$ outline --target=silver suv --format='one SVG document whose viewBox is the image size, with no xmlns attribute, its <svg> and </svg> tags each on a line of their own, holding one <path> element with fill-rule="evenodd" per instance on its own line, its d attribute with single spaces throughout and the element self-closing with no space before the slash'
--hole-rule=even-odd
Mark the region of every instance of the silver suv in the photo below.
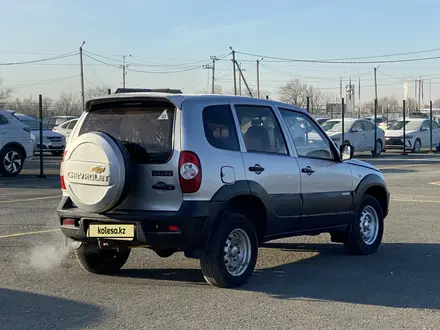
<svg viewBox="0 0 440 330">
<path fill-rule="evenodd" d="M 161 257 L 168 257 L 180 250 L 188 257 L 199 259 L 202 271 L 207 282 L 214 286 L 227 287 L 239 286 L 247 282 L 255 267 L 259 245 L 270 240 L 286 237 L 330 233 L 332 242 L 342 242 L 350 253 L 372 255 L 378 248 L 382 239 L 385 218 L 388 214 L 389 194 L 382 174 L 374 166 L 352 159 L 354 149 L 349 145 L 342 145 L 339 151 L 322 129 L 304 110 L 290 105 L 269 100 L 232 96 L 153 93 L 121 93 L 89 100 L 83 113 L 73 131 L 61 165 L 62 200 L 57 210 L 62 231 L 66 237 L 80 242 L 75 252 L 81 266 L 91 273 L 106 274 L 119 271 L 125 263 L 133 247 L 151 248 Z"/>
</svg>

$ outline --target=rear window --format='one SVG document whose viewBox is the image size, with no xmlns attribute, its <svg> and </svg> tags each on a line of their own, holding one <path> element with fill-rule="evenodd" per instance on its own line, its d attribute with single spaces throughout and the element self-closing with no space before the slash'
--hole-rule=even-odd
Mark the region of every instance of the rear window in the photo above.
<svg viewBox="0 0 440 330">
<path fill-rule="evenodd" d="M 101 104 L 93 107 L 86 117 L 78 135 L 90 132 L 94 132 L 98 131 L 107 133 L 116 138 L 123 143 L 131 155 L 132 161 L 138 164 L 157 163 L 166 163 L 172 156 L 173 152 L 172 137 L 175 108 L 170 102 L 148 101 L 149 102 L 111 103 Z"/>
</svg>

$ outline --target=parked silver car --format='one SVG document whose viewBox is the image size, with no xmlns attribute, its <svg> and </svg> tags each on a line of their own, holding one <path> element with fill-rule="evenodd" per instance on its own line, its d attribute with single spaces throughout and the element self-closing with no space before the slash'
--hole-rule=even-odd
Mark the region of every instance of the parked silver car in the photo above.
<svg viewBox="0 0 440 330">
<path fill-rule="evenodd" d="M 382 173 L 372 165 L 353 159 L 353 146 L 342 145 L 339 151 L 323 130 L 306 111 L 288 104 L 254 98 L 212 95 L 195 96 L 158 93 L 120 93 L 90 100 L 72 133 L 63 158 L 61 173 L 62 200 L 58 207 L 59 223 L 65 236 L 80 243 L 75 253 L 82 267 L 92 273 L 113 273 L 123 267 L 133 247 L 152 248 L 159 256 L 167 257 L 181 250 L 187 257 L 199 259 L 206 282 L 219 287 L 233 287 L 246 283 L 254 270 L 258 253 L 258 246 L 264 242 L 284 237 L 330 233 L 333 242 L 343 242 L 349 252 L 357 254 L 373 254 L 381 243 L 384 227 L 384 218 L 388 215 L 389 195 Z M 303 130 L 299 122 L 305 122 L 311 129 Z"/>
</svg>

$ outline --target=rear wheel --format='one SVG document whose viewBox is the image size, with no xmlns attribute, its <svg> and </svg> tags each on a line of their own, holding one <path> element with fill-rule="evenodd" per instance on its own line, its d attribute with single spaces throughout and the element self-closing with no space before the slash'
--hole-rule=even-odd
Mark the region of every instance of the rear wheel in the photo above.
<svg viewBox="0 0 440 330">
<path fill-rule="evenodd" d="M 126 262 L 130 254 L 130 249 L 118 251 L 119 250 L 111 250 L 99 249 L 96 243 L 83 243 L 79 248 L 75 250 L 76 257 L 82 268 L 91 273 L 98 274 L 110 274 L 119 272 Z"/>
<path fill-rule="evenodd" d="M 241 286 L 247 282 L 251 276 L 255 267 L 258 251 L 258 241 L 254 226 L 246 217 L 240 214 L 227 212 L 219 220 L 217 228 L 214 230 L 207 249 L 200 260 L 201 267 L 205 280 L 211 285 L 224 288 Z"/>
<path fill-rule="evenodd" d="M 4 176 L 8 176 L 10 177 L 17 176 L 22 170 L 24 162 L 24 158 L 22 152 L 18 148 L 14 147 L 5 147 L 0 153 L 0 174 Z"/>
</svg>

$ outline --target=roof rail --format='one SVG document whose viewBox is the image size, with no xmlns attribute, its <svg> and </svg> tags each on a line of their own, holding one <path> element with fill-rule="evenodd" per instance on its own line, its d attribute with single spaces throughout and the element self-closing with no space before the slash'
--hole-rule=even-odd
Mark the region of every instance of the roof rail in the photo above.
<svg viewBox="0 0 440 330">
<path fill-rule="evenodd" d="M 118 88 L 115 92 L 115 94 L 122 93 L 131 93 L 142 92 L 161 93 L 180 94 L 182 94 L 182 91 L 178 89 L 171 89 L 167 88 L 159 89 L 152 89 L 132 88 Z"/>
</svg>

